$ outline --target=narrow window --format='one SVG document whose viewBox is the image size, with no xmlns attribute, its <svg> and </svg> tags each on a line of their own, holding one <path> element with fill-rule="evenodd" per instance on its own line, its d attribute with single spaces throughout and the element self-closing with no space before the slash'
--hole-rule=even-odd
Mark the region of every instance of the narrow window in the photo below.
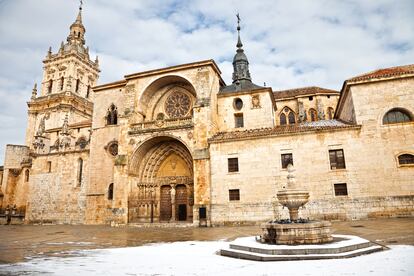
<svg viewBox="0 0 414 276">
<path fill-rule="evenodd" d="M 292 153 L 287 153 L 289 154 L 281 154 L 282 169 L 286 169 L 290 163 L 291 164 L 293 165 L 293 157 Z"/>
<path fill-rule="evenodd" d="M 244 127 L 243 113 L 238 113 L 234 115 L 235 117 L 235 126 L 236 128 L 240 128 Z"/>
<path fill-rule="evenodd" d="M 288 118 L 289 124 L 295 124 L 295 116 L 293 112 L 289 112 Z"/>
<path fill-rule="evenodd" d="M 78 92 L 79 90 L 80 80 L 78 79 L 77 78 L 76 83 L 75 92 Z"/>
<path fill-rule="evenodd" d="M 286 125 L 287 124 L 286 117 L 286 116 L 283 112 L 280 116 L 280 125 Z"/>
<path fill-rule="evenodd" d="M 25 175 L 25 182 L 29 182 L 30 174 L 29 170 L 27 169 L 26 168 Z"/>
<path fill-rule="evenodd" d="M 328 115 L 328 117 L 331 121 L 333 119 L 334 115 L 334 109 L 332 107 L 328 107 L 328 113 L 327 111 Z"/>
<path fill-rule="evenodd" d="M 83 160 L 84 159 L 80 158 L 78 160 L 78 175 L 77 182 L 78 186 L 81 186 L 82 181 L 83 167 Z"/>
<path fill-rule="evenodd" d="M 383 124 L 386 124 L 401 123 L 413 121 L 413 119 L 411 115 L 406 111 L 402 109 L 395 108 L 393 109 L 392 109 L 386 113 L 383 119 Z"/>
<path fill-rule="evenodd" d="M 317 114 L 316 110 L 311 108 L 309 111 L 310 116 L 311 120 L 312 121 L 316 121 L 317 119 Z"/>
<path fill-rule="evenodd" d="M 49 80 L 48 89 L 48 94 L 51 94 L 52 93 L 53 81 L 54 80 Z"/>
<path fill-rule="evenodd" d="M 60 85 L 60 90 L 62 91 L 64 88 L 64 78 L 62 75 Z"/>
<path fill-rule="evenodd" d="M 414 163 L 414 155 L 410 154 L 403 154 L 399 156 L 398 155 L 398 159 L 399 165 L 413 165 Z"/>
<path fill-rule="evenodd" d="M 330 165 L 332 170 L 339 169 L 345 169 L 345 163 L 344 154 L 342 149 L 337 149 L 339 150 L 329 150 Z"/>
<path fill-rule="evenodd" d="M 116 125 L 117 123 L 117 109 L 115 105 L 113 103 L 108 110 L 106 118 L 107 122 L 107 125 Z"/>
<path fill-rule="evenodd" d="M 238 172 L 239 170 L 238 162 L 238 158 L 228 158 L 228 172 Z"/>
<path fill-rule="evenodd" d="M 309 101 L 313 101 L 313 96 L 310 96 L 308 97 Z"/>
<path fill-rule="evenodd" d="M 113 200 L 114 190 L 114 185 L 115 184 L 111 183 L 108 188 L 108 200 Z"/>
<path fill-rule="evenodd" d="M 336 183 L 338 184 L 334 184 L 334 188 L 335 196 L 346 196 L 348 195 L 347 188 L 347 184 L 345 183 Z"/>
<path fill-rule="evenodd" d="M 232 201 L 239 201 L 240 199 L 240 193 L 239 189 L 230 189 L 229 192 L 229 200 Z"/>
<path fill-rule="evenodd" d="M 86 98 L 89 98 L 90 90 L 90 85 L 87 86 Z"/>
<path fill-rule="evenodd" d="M 53 162 L 49 161 L 47 163 L 47 169 L 50 174 L 52 171 L 52 163 Z"/>
</svg>

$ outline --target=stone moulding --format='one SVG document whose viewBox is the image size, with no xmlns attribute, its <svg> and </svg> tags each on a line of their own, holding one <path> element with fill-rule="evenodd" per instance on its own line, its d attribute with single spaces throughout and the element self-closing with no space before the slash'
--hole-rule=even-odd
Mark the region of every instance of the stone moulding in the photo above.
<svg viewBox="0 0 414 276">
<path fill-rule="evenodd" d="M 163 131 L 180 129 L 193 128 L 194 124 L 192 120 L 192 117 L 187 117 L 183 118 L 171 120 L 153 121 L 150 122 L 140 123 L 132 125 L 130 130 L 128 132 L 129 135 L 139 134 L 157 131 Z"/>
<path fill-rule="evenodd" d="M 287 126 L 281 127 L 256 129 L 241 131 L 225 132 L 219 133 L 207 140 L 210 144 L 223 142 L 227 142 L 240 141 L 250 139 L 260 139 L 266 137 L 274 137 L 287 136 L 298 135 L 306 133 L 327 132 L 333 131 L 352 130 L 357 130 L 361 129 L 361 125 L 345 125 L 347 126 L 314 127 L 310 126 L 296 127 L 291 127 Z"/>
</svg>

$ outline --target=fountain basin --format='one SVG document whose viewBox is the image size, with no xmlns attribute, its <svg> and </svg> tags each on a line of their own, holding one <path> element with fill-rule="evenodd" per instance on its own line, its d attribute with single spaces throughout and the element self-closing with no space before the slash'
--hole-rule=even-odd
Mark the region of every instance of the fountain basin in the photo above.
<svg viewBox="0 0 414 276">
<path fill-rule="evenodd" d="M 298 220 L 298 209 L 307 203 L 309 199 L 309 192 L 308 192 L 304 190 L 290 189 L 286 189 L 278 192 L 277 195 L 278 200 L 280 204 L 289 209 L 290 218 L 293 222 L 294 221 Z"/>
<path fill-rule="evenodd" d="M 331 233 L 331 223 L 327 221 L 310 221 L 303 223 L 285 223 L 271 222 L 267 223 L 262 226 L 263 231 L 263 235 L 257 240 L 260 242 L 265 243 L 285 245 L 315 244 L 330 243 L 333 239 Z"/>
</svg>

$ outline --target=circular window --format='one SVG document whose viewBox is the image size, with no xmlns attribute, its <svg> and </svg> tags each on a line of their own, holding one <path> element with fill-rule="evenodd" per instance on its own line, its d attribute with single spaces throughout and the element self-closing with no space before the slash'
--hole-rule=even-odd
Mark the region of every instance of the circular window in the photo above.
<svg viewBox="0 0 414 276">
<path fill-rule="evenodd" d="M 174 118 L 183 117 L 190 111 L 191 102 L 190 97 L 186 94 L 182 92 L 175 91 L 169 95 L 165 103 L 165 110 L 167 114 L 170 118 Z"/>
<path fill-rule="evenodd" d="M 237 110 L 241 110 L 243 106 L 243 102 L 240 98 L 236 98 L 234 101 L 234 108 Z"/>
<path fill-rule="evenodd" d="M 118 143 L 112 143 L 108 146 L 108 150 L 109 154 L 112 154 L 110 155 L 114 156 L 118 155 Z"/>
</svg>

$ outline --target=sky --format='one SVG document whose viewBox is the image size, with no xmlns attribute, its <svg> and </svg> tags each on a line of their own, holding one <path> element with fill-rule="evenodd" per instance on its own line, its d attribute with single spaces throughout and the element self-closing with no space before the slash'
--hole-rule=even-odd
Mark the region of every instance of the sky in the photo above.
<svg viewBox="0 0 414 276">
<path fill-rule="evenodd" d="M 308 86 L 317 86 L 340 90 L 345 79 L 376 69 L 414 63 L 414 1 L 410 0 L 264 0 L 150 0 L 83 0 L 83 22 L 86 28 L 86 43 L 90 48 L 91 57 L 99 56 L 101 74 L 98 83 L 102 84 L 122 79 L 124 75 L 142 71 L 208 59 L 215 59 L 227 84 L 231 83 L 232 61 L 236 48 L 236 12 L 241 13 L 241 36 L 245 51 L 250 63 L 250 71 L 255 84 L 271 86 L 273 91 Z M 70 24 L 74 22 L 78 11 L 79 0 L 0 0 L 0 164 L 3 164 L 5 144 L 23 144 L 27 119 L 27 105 L 34 82 L 40 83 L 42 78 L 42 62 L 50 45 L 54 54 L 68 35 Z"/>
</svg>

